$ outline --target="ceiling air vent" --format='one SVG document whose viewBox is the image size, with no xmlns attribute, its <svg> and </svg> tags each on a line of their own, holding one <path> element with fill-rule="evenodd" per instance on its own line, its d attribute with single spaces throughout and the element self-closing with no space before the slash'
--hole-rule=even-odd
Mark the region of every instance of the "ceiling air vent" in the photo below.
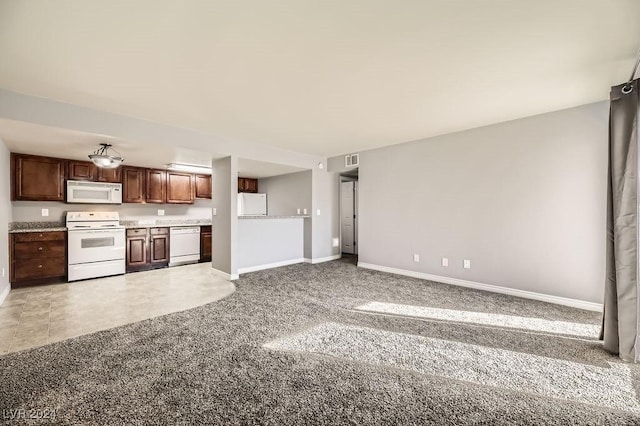
<svg viewBox="0 0 640 426">
<path fill-rule="evenodd" d="M 345 166 L 347 167 L 351 167 L 358 166 L 359 164 L 359 155 L 357 154 L 350 154 L 345 156 Z"/>
</svg>

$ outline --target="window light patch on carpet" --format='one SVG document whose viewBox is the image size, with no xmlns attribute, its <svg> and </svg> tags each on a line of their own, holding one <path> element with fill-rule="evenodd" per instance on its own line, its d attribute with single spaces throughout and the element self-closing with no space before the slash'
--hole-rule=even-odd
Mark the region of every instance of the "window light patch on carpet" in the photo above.
<svg viewBox="0 0 640 426">
<path fill-rule="evenodd" d="M 640 411 L 628 366 L 621 363 L 609 363 L 609 367 L 603 367 L 482 346 L 368 328 L 334 323 L 324 323 L 301 333 L 275 340 L 264 345 L 267 349 L 308 353 L 317 353 L 354 361 L 415 371 L 422 373 L 552 397 L 635 412 Z"/>
<path fill-rule="evenodd" d="M 482 325 L 515 328 L 524 330 L 596 338 L 599 333 L 599 326 L 590 324 L 576 323 L 510 315 L 454 310 L 380 302 L 370 302 L 355 308 L 357 310 L 376 313 L 399 315 L 421 318 L 469 323 Z"/>
</svg>

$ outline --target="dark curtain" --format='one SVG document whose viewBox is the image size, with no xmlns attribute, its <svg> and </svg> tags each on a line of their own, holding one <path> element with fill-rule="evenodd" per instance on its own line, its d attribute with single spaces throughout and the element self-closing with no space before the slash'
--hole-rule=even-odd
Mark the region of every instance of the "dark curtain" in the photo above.
<svg viewBox="0 0 640 426">
<path fill-rule="evenodd" d="M 609 161 L 608 166 L 606 275 L 602 335 L 605 349 L 620 356 L 623 360 L 636 361 L 640 359 L 640 348 L 638 344 L 638 289 L 637 180 L 638 154 L 637 149 L 638 136 L 639 90 L 639 79 L 612 88 L 610 95 L 609 146 Z"/>
</svg>

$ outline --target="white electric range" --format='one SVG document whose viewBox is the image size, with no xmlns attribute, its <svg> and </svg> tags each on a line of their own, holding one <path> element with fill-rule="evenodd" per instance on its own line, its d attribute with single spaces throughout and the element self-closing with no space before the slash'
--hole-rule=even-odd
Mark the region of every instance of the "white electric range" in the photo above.
<svg viewBox="0 0 640 426">
<path fill-rule="evenodd" d="M 126 244 L 125 227 L 120 225 L 118 212 L 68 212 L 66 218 L 66 224 L 68 231 L 68 281 L 73 281 L 121 274 L 125 273 Z"/>
</svg>

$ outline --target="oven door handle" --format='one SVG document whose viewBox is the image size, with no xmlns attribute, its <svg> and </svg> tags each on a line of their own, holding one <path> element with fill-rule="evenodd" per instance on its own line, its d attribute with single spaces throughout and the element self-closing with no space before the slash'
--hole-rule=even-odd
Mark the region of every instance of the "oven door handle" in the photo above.
<svg viewBox="0 0 640 426">
<path fill-rule="evenodd" d="M 86 229 L 88 230 L 77 230 L 83 234 L 100 234 L 109 233 L 113 234 L 115 230 L 116 231 L 122 231 L 119 229 L 100 229 L 92 230 Z"/>
</svg>

